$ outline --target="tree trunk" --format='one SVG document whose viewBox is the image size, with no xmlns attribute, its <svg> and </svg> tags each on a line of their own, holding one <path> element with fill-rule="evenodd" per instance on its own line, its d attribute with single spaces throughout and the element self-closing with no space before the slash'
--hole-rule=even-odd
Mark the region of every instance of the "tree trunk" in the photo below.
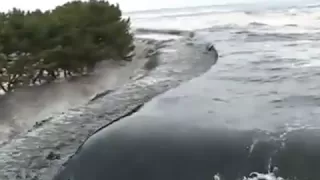
<svg viewBox="0 0 320 180">
<path fill-rule="evenodd" d="M 1 81 L 0 86 L 0 87 L 6 94 L 8 91 L 7 87 L 6 89 L 2 82 Z"/>
</svg>

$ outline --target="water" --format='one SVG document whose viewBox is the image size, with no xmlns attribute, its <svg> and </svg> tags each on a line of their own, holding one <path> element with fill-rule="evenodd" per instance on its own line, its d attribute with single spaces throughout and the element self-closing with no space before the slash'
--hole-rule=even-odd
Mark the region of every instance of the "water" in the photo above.
<svg viewBox="0 0 320 180">
<path fill-rule="evenodd" d="M 17 134 L 25 131 L 31 128 L 35 123 L 51 117 L 58 116 L 61 112 L 65 112 L 72 108 L 78 107 L 85 104 L 96 95 L 107 90 L 113 90 L 131 81 L 130 77 L 140 73 L 136 71 L 146 62 L 145 53 L 146 44 L 141 43 L 137 43 L 136 50 L 137 55 L 132 62 L 123 64 L 112 61 L 107 61 L 100 64 L 97 67 L 95 72 L 89 76 L 78 78 L 76 77 L 72 79 L 44 85 L 18 89 L 14 92 L 0 97 L 0 145 L 4 141 L 13 137 Z"/>
<path fill-rule="evenodd" d="M 196 38 L 215 43 L 221 57 L 217 65 L 204 75 L 165 94 L 156 99 L 140 111 L 145 116 L 168 118 L 166 114 L 170 114 L 170 118 L 183 119 L 200 119 L 204 122 L 203 126 L 209 122 L 214 121 L 214 124 L 228 128 L 240 130 L 250 130 L 255 129 L 272 134 L 272 138 L 286 146 L 285 142 L 293 133 L 294 139 L 303 139 L 299 146 L 303 146 L 306 136 L 302 134 L 294 136 L 301 131 L 319 129 L 320 101 L 319 91 L 320 87 L 320 50 L 320 18 L 320 5 L 308 3 L 287 4 L 280 4 L 236 5 L 225 5 L 161 10 L 130 13 L 135 29 L 143 28 L 169 30 L 191 30 L 196 32 Z M 270 173 L 270 168 L 273 163 L 270 155 L 270 161 L 266 166 L 264 174 L 258 174 L 263 179 L 275 179 Z M 243 179 L 258 179 L 258 177 L 245 177 Z M 255 148 L 255 143 L 252 143 L 251 148 Z M 291 174 L 297 172 L 291 170 Z"/>
<path fill-rule="evenodd" d="M 320 37 L 319 28 L 319 5 L 300 1 L 289 4 L 289 0 L 279 3 L 240 4 L 204 6 L 174 9 L 163 9 L 155 3 L 154 8 L 159 9 L 140 12 L 131 12 L 125 14 L 131 17 L 134 29 L 140 28 L 167 30 L 196 31 L 196 39 L 214 43 L 221 56 L 218 64 L 205 74 L 155 99 L 149 103 L 139 112 L 131 125 L 133 133 L 147 137 L 164 122 L 168 124 L 167 137 L 176 137 L 176 141 L 183 137 L 195 138 L 199 142 L 194 154 L 201 154 L 202 146 L 210 140 L 216 140 L 220 142 L 224 137 L 225 147 L 220 144 L 210 148 L 220 148 L 226 151 L 223 156 L 228 164 L 247 168 L 243 176 L 237 178 L 251 180 L 262 179 L 273 180 L 280 177 L 275 177 L 272 172 L 273 166 L 279 164 L 281 172 L 288 175 L 300 172 L 298 168 L 304 168 L 303 173 L 299 174 L 300 180 L 311 179 L 317 175 L 318 157 L 319 121 L 318 121 L 320 98 L 318 94 L 319 84 L 319 41 Z M 220 174 L 235 178 L 235 172 L 218 164 L 218 172 L 213 172 L 214 166 L 197 166 L 191 163 L 183 163 L 189 165 L 190 169 L 202 167 L 207 170 L 209 176 L 223 179 Z M 160 39 L 180 38 L 166 33 L 154 33 L 150 30 L 149 34 L 138 35 L 142 37 Z M 208 139 L 204 139 L 196 133 L 185 132 L 184 129 L 171 129 L 183 125 L 191 129 L 196 125 L 202 130 Z M 262 163 L 253 163 L 255 158 L 259 160 L 259 151 L 264 152 L 265 148 L 273 153 L 266 152 Z M 110 126 L 116 128 L 123 126 L 126 131 L 128 125 L 125 120 Z M 240 160 L 227 159 L 230 154 L 235 152 L 240 156 Z M 254 157 L 247 162 L 240 161 L 244 154 Z M 157 149 L 157 143 L 145 143 L 139 140 L 142 144 Z M 181 1 L 173 6 L 193 6 L 198 4 L 185 4 Z M 214 156 L 214 151 L 204 152 L 202 157 Z M 148 132 L 138 122 L 149 123 Z M 254 177 L 248 169 L 254 169 L 257 164 L 257 172 Z M 217 127 L 217 139 L 210 133 L 215 133 L 211 128 Z M 180 144 L 190 146 L 190 138 Z M 234 151 L 229 147 L 242 148 L 241 152 Z M 127 148 L 120 148 L 125 153 L 133 153 Z M 179 145 L 175 147 L 178 152 L 185 149 Z M 179 177 L 184 176 L 189 177 L 185 174 L 174 172 Z M 32 119 L 32 110 L 25 113 Z M 185 155 L 178 158 L 186 157 L 190 152 L 185 151 Z M 226 128 L 222 132 L 218 131 L 220 127 Z M 135 148 L 141 153 L 144 149 Z M 116 150 L 111 146 L 109 151 Z M 280 145 L 279 149 L 273 147 Z M 176 167 L 174 163 L 169 166 Z M 168 153 L 173 152 L 168 148 Z M 253 130 L 252 134 L 247 132 Z M 285 161 L 280 159 L 284 157 Z"/>
</svg>

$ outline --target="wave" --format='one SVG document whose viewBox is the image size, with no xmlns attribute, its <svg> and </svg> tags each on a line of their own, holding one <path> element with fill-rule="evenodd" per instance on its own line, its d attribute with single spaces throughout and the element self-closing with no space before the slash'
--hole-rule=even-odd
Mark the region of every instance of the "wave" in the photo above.
<svg viewBox="0 0 320 180">
<path fill-rule="evenodd" d="M 264 174 L 264 173 L 253 172 L 249 174 L 248 177 L 243 177 L 243 179 L 241 180 L 284 180 L 284 178 L 280 177 L 276 177 L 274 173 L 273 172 Z M 217 175 L 214 175 L 213 180 L 220 180 L 222 179 L 219 174 L 215 174 Z M 278 168 L 273 168 L 276 169 Z"/>
<path fill-rule="evenodd" d="M 128 16 L 134 18 L 138 20 L 139 19 L 150 19 L 167 18 L 175 18 L 180 17 L 197 16 L 208 15 L 218 13 L 223 13 L 232 12 L 229 10 L 221 10 L 213 9 L 215 10 L 209 9 L 207 10 L 193 11 L 187 10 L 179 12 L 161 13 L 140 14 L 134 15 L 130 15 Z"/>
<path fill-rule="evenodd" d="M 190 32 L 190 31 L 174 29 L 160 29 L 144 28 L 137 28 L 134 30 L 137 34 L 141 33 L 145 34 L 146 33 L 151 33 L 164 34 L 175 35 L 179 36 L 184 35 Z"/>
<path fill-rule="evenodd" d="M 173 8 L 164 8 L 152 9 L 136 11 L 126 12 L 126 15 L 135 15 L 145 13 L 151 14 L 160 13 L 167 13 L 174 12 L 183 11 L 187 9 L 192 9 L 193 11 L 197 11 L 207 9 L 215 9 L 218 11 L 222 11 L 220 10 L 227 11 L 233 11 L 238 9 L 239 11 L 239 8 L 248 5 L 246 4 L 231 4 L 233 5 L 227 4 L 222 4 L 218 5 L 212 5 L 194 6 L 188 6 Z"/>
<path fill-rule="evenodd" d="M 221 26 L 230 24 L 234 24 L 240 27 L 261 28 L 264 26 L 268 26 L 276 28 L 282 27 L 293 28 L 299 27 L 301 29 L 319 29 L 320 24 L 319 21 L 320 14 L 319 12 L 306 9 L 293 8 L 269 11 L 265 10 L 258 11 L 254 10 L 235 10 L 211 8 L 195 9 L 191 8 L 172 12 L 152 12 L 129 15 L 133 23 L 133 27 L 158 27 L 164 29 L 186 29 L 191 30 L 204 28 L 208 28 L 214 26 Z"/>
<path fill-rule="evenodd" d="M 308 4 L 304 7 L 311 8 L 320 8 L 320 3 L 315 3 L 311 4 Z"/>
<path fill-rule="evenodd" d="M 283 26 L 292 27 L 298 27 L 298 25 L 296 24 L 286 24 Z"/>
<path fill-rule="evenodd" d="M 268 24 L 257 22 L 252 22 L 247 25 L 251 26 L 267 26 Z"/>
<path fill-rule="evenodd" d="M 302 41 L 315 40 L 320 40 L 320 32 L 304 33 L 306 32 L 301 33 L 283 32 L 274 32 L 270 31 L 270 32 L 265 31 L 243 30 L 239 30 L 239 31 L 232 32 L 237 35 L 242 35 L 246 41 L 254 42 L 269 41 L 299 41 L 304 40 Z"/>
</svg>

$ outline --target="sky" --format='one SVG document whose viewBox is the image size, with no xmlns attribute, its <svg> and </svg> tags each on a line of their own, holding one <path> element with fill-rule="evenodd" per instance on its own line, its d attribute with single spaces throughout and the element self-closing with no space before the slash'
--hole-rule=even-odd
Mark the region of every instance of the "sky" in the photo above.
<svg viewBox="0 0 320 180">
<path fill-rule="evenodd" d="M 121 8 L 122 9 L 126 11 L 144 10 L 149 9 L 156 9 L 170 7 L 192 6 L 197 5 L 205 5 L 214 4 L 222 1 L 218 0 L 109 0 L 109 2 L 114 3 L 119 3 Z M 39 8 L 40 9 L 51 9 L 58 5 L 62 4 L 68 1 L 69 0 L 0 0 L 1 3 L 0 7 L 0 11 L 5 11 L 12 8 L 12 7 L 16 7 L 27 10 L 31 10 Z M 229 1 L 241 1 L 239 0 L 222 0 L 224 1 L 222 2 Z M 245 0 L 248 1 L 253 1 L 251 0 Z"/>
<path fill-rule="evenodd" d="M 302 2 L 309 1 L 313 1 L 311 0 L 109 0 L 109 2 L 114 3 L 119 3 L 122 10 L 127 11 L 132 11 L 152 9 L 169 8 L 183 7 L 190 6 L 214 5 L 224 3 L 224 4 L 229 3 L 234 4 L 232 3 L 236 3 L 269 2 L 267 3 L 274 2 L 278 3 L 281 2 L 287 2 L 298 1 Z M 52 9 L 56 6 L 64 3 L 69 0 L 0 0 L 0 11 L 6 11 L 15 7 L 26 10 L 33 10 L 38 8 L 43 10 Z M 319 0 L 312 0 L 315 1 Z"/>
</svg>

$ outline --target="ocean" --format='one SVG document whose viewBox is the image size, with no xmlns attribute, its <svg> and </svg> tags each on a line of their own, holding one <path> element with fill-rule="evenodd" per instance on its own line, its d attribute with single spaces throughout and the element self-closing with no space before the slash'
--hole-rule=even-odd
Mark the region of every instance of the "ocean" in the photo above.
<svg viewBox="0 0 320 180">
<path fill-rule="evenodd" d="M 190 93 L 195 96 L 201 91 L 202 96 L 214 97 L 223 99 L 229 106 L 234 108 L 233 112 L 225 114 L 217 110 L 226 106 L 214 103 L 214 110 L 225 118 L 259 118 L 268 121 L 297 121 L 305 123 L 320 124 L 316 118 L 319 112 L 320 98 L 319 91 L 320 83 L 320 4 L 286 5 L 277 6 L 275 5 L 263 8 L 263 5 L 227 5 L 192 7 L 175 9 L 153 10 L 134 12 L 127 14 L 132 20 L 133 29 L 150 29 L 150 33 L 137 36 L 158 39 L 172 39 L 180 37 L 172 34 L 166 34 L 167 30 L 188 31 L 194 31 L 197 39 L 214 43 L 220 55 L 219 61 L 211 70 L 195 81 L 201 84 L 200 89 L 192 89 Z M 153 33 L 154 28 L 161 33 Z"/>
<path fill-rule="evenodd" d="M 198 119 L 200 125 L 206 127 L 211 123 L 225 127 L 244 131 L 255 129 L 271 134 L 269 138 L 285 144 L 295 141 L 293 154 L 283 156 L 290 156 L 294 165 L 289 165 L 288 162 L 281 165 L 287 176 L 296 179 L 314 179 L 318 174 L 311 164 L 317 162 L 318 159 L 310 160 L 320 156 L 316 153 L 317 140 L 305 135 L 296 135 L 301 132 L 317 131 L 312 137 L 319 137 L 320 119 L 320 82 L 320 4 L 303 2 L 291 3 L 276 3 L 234 4 L 190 7 L 171 9 L 161 9 L 133 12 L 126 14 L 131 18 L 134 29 L 150 29 L 150 33 L 140 35 L 145 38 L 164 39 L 178 38 L 174 35 L 166 34 L 168 30 L 185 31 L 194 31 L 196 39 L 214 43 L 220 55 L 218 63 L 202 76 L 191 81 L 161 96 L 141 110 L 141 114 L 166 120 L 169 113 L 171 118 L 180 119 L 185 121 Z M 283 179 L 280 177 L 275 177 L 271 172 L 276 163 L 272 163 L 275 155 L 271 155 L 264 165 L 265 169 L 258 176 L 262 179 Z M 314 150 L 302 150 L 297 147 L 310 147 Z M 260 179 L 257 177 L 245 177 L 242 179 Z M 295 164 L 298 158 L 302 166 Z M 308 144 L 310 139 L 313 139 L 313 145 Z M 251 145 L 254 147 L 259 138 Z M 158 33 L 153 33 L 155 28 Z"/>
</svg>

